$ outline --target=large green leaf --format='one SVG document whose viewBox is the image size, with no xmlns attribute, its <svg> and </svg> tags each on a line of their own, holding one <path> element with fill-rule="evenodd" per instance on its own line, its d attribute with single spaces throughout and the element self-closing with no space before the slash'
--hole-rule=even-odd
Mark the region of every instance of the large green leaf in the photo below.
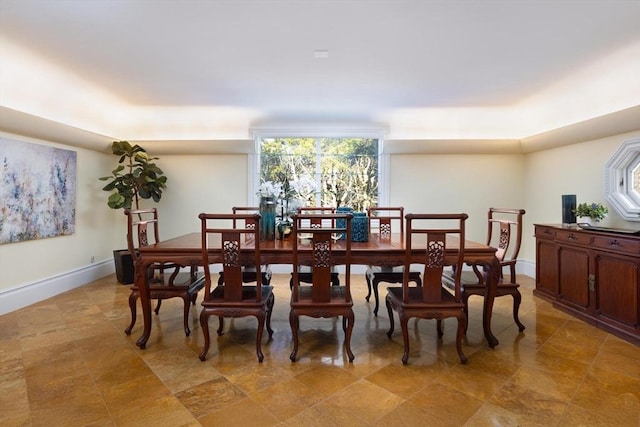
<svg viewBox="0 0 640 427">
<path fill-rule="evenodd" d="M 167 178 L 163 176 L 163 172 L 153 161 L 159 158 L 149 156 L 145 149 L 136 144 L 132 146 L 128 141 L 113 141 L 112 146 L 112 153 L 118 157 L 118 165 L 112 172 L 112 176 L 99 178 L 100 181 L 108 181 L 102 190 L 111 192 L 107 204 L 111 209 L 131 208 L 134 203 L 137 210 L 137 198 L 149 199 L 150 198 L 157 202 L 161 199 L 163 190 L 166 186 Z"/>
</svg>

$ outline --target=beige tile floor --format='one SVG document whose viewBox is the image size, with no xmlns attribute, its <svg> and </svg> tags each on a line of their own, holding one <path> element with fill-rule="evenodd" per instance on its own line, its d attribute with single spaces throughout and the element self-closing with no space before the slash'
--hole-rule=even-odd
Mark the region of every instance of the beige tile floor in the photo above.
<svg viewBox="0 0 640 427">
<path fill-rule="evenodd" d="M 640 348 L 553 309 L 549 303 L 532 296 L 533 279 L 521 277 L 523 299 L 520 316 L 528 329 L 520 335 L 510 316 L 511 298 L 497 299 L 492 325 L 501 345 L 491 351 L 483 339 L 481 324 L 481 298 L 472 299 L 470 326 L 464 348 L 470 360 L 466 366 L 458 364 L 454 342 L 455 320 L 446 320 L 444 342 L 437 341 L 434 321 L 410 321 L 411 355 L 408 366 L 401 365 L 402 341 L 399 330 L 390 341 L 385 334 L 389 324 L 385 309 L 377 319 L 371 314 L 372 304 L 364 301 L 366 286 L 362 276 L 353 276 L 356 321 L 352 345 L 356 358 L 353 364 L 346 362 L 342 347 L 343 334 L 339 323 L 329 319 L 301 318 L 301 339 L 298 363 L 290 363 L 291 337 L 288 321 L 288 275 L 275 275 L 276 301 L 273 319 L 274 340 L 264 341 L 265 363 L 258 364 L 254 353 L 255 319 L 235 319 L 226 323 L 226 335 L 216 339 L 216 319 L 210 319 L 213 342 L 206 363 L 197 358 L 203 342 L 196 306 L 191 309 L 192 336 L 183 336 L 181 300 L 165 301 L 159 315 L 154 315 L 153 332 L 145 351 L 134 346 L 142 328 L 139 321 L 131 337 L 122 333 L 128 322 L 128 289 L 111 276 L 61 295 L 0 317 L 0 426 L 137 426 L 273 426 L 634 426 L 640 426 Z"/>
</svg>

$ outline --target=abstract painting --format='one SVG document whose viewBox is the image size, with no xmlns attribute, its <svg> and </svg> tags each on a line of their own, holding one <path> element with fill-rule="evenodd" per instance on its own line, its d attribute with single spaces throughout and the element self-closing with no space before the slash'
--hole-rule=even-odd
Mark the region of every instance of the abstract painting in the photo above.
<svg viewBox="0 0 640 427">
<path fill-rule="evenodd" d="M 0 138 L 0 244 L 10 243 L 73 234 L 75 230 L 76 168 L 77 154 L 73 151 L 4 138 Z"/>
</svg>

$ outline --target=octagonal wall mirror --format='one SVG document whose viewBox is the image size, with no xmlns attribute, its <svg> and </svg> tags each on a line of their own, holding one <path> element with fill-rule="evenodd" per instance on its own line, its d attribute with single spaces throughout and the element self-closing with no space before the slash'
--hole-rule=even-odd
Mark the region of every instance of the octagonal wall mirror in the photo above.
<svg viewBox="0 0 640 427">
<path fill-rule="evenodd" d="M 605 166 L 605 195 L 608 201 L 613 207 L 625 220 L 632 221 L 640 221 L 640 138 L 633 138 L 622 143 Z"/>
</svg>

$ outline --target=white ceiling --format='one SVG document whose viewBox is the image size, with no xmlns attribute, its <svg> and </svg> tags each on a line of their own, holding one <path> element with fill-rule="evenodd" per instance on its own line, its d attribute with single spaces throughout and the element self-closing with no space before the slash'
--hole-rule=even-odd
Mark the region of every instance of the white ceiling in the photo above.
<svg viewBox="0 0 640 427">
<path fill-rule="evenodd" d="M 558 0 L 554 1 L 486 0 L 471 1 L 401 0 L 137 0 L 0 0 L 0 36 L 118 96 L 124 103 L 141 107 L 221 107 L 251 111 L 248 126 L 298 122 L 340 122 L 379 123 L 381 117 L 404 109 L 502 107 L 518 105 L 611 52 L 640 41 L 640 0 Z M 315 59 L 314 50 L 328 50 L 328 58 Z"/>
</svg>

